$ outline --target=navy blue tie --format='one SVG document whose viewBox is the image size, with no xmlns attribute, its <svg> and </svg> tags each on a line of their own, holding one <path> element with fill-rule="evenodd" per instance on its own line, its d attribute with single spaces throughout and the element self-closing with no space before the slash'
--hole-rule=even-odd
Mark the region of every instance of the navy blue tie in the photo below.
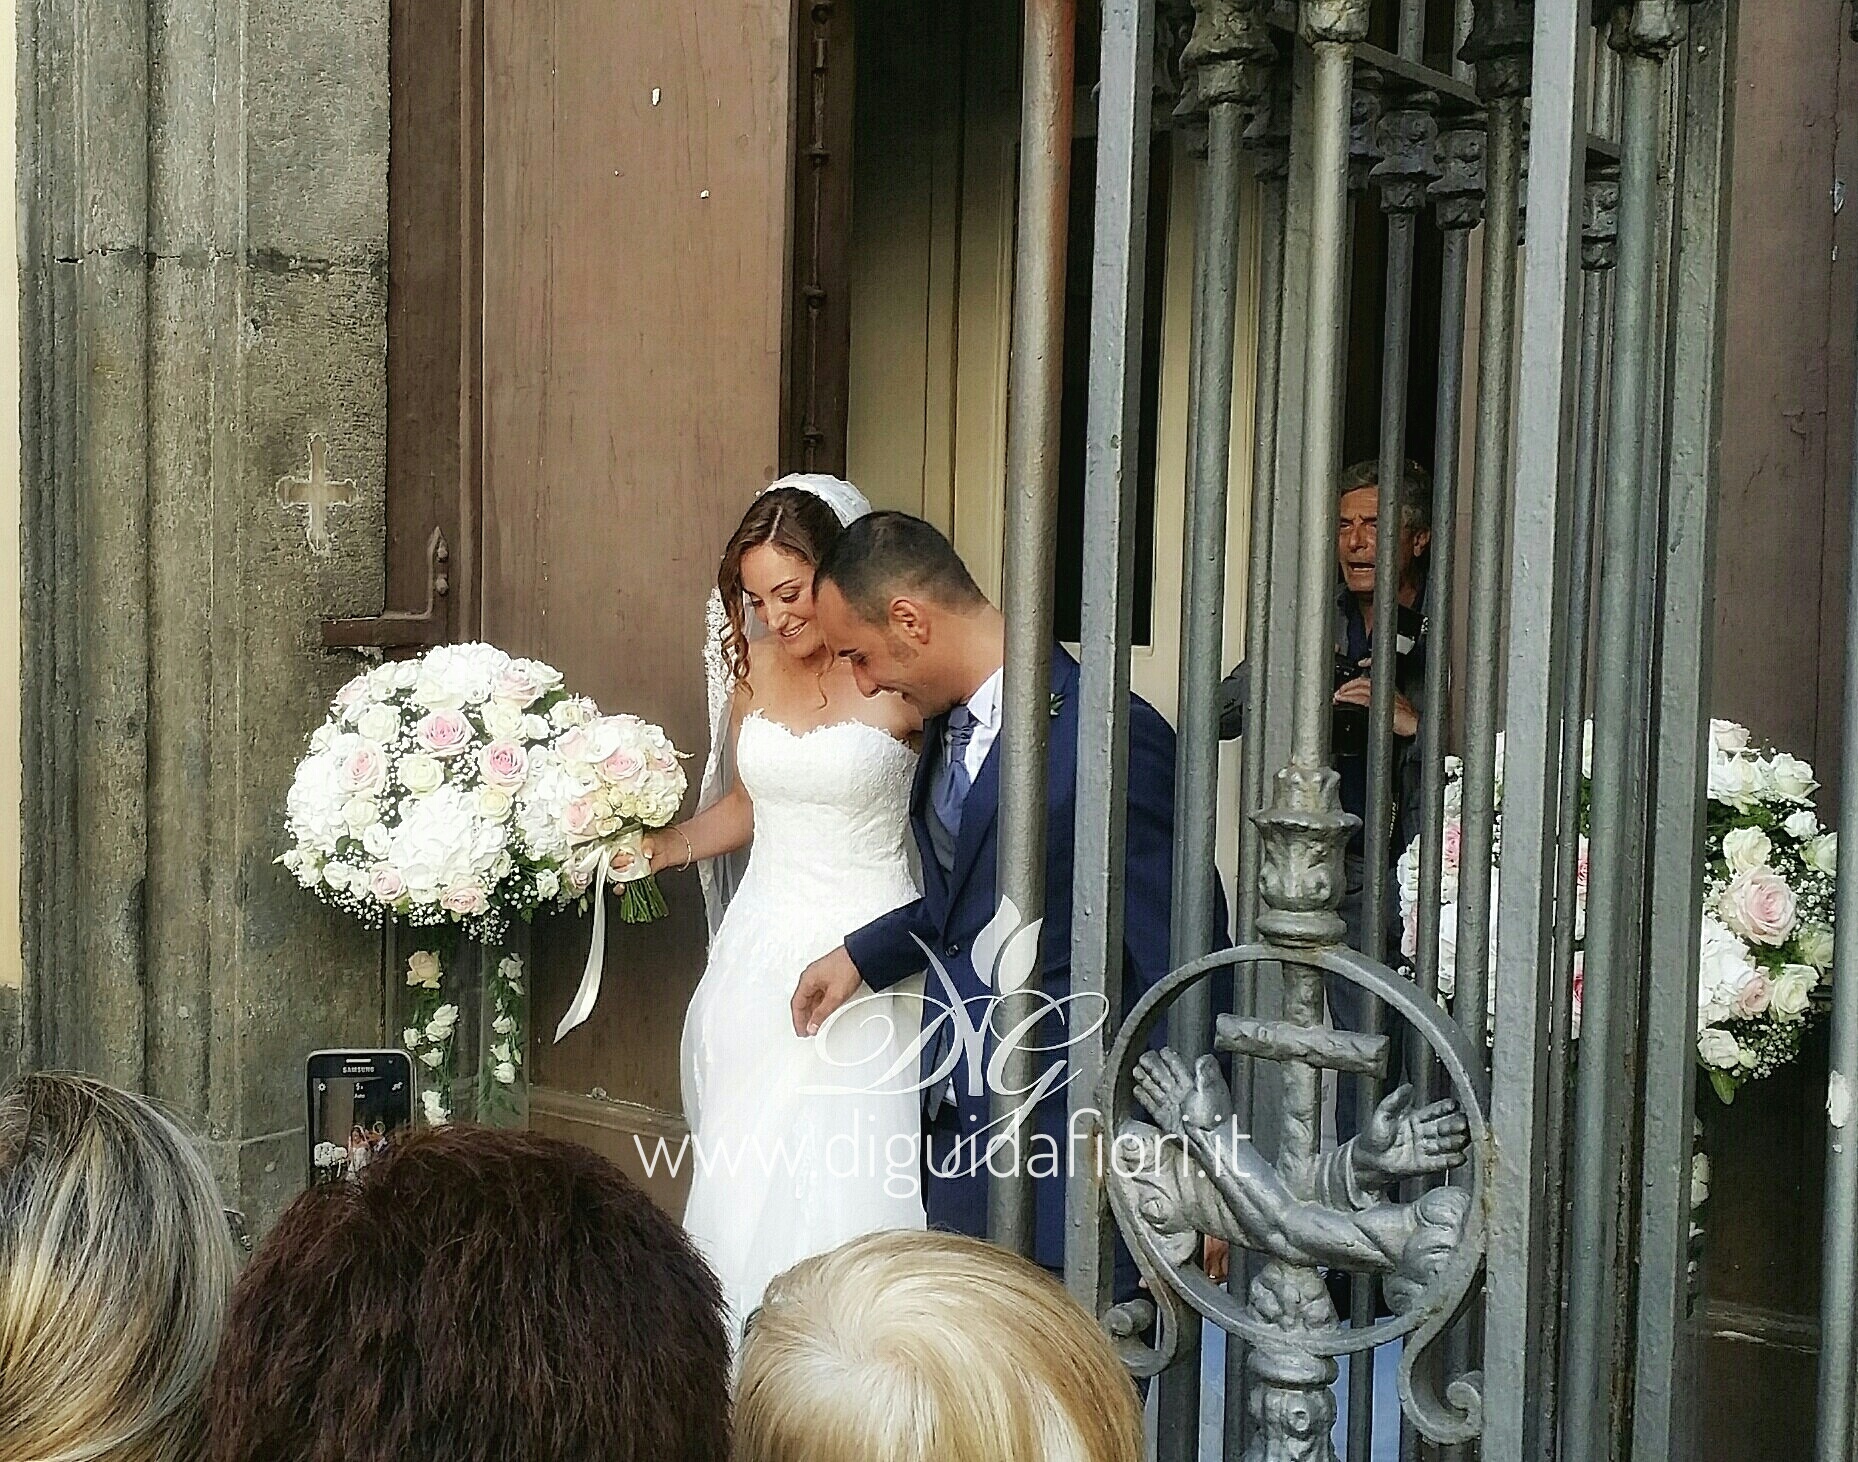
<svg viewBox="0 0 1858 1462">
<path fill-rule="evenodd" d="M 947 720 L 945 758 L 931 797 L 934 810 L 951 835 L 959 836 L 963 806 L 973 783 L 966 761 L 966 752 L 976 730 L 976 719 L 968 706 L 962 705 L 950 710 Z"/>
</svg>

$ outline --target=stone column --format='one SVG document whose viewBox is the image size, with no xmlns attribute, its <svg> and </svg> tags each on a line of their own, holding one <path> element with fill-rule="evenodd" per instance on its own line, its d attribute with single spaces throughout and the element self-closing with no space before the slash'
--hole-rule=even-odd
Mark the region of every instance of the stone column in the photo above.
<svg viewBox="0 0 1858 1462">
<path fill-rule="evenodd" d="M 25 1062 L 92 1072 L 164 1100 L 206 1135 L 229 1202 L 263 1225 L 303 1182 L 303 1055 L 382 1036 L 380 941 L 311 902 L 276 865 L 284 795 L 305 735 L 353 665 L 320 650 L 319 619 L 380 610 L 385 414 L 388 69 L 387 0 L 23 0 L 20 31 L 23 387 Z M 327 514 L 331 545 L 313 552 L 303 509 L 279 503 L 279 480 L 304 474 L 316 434 L 326 436 L 330 476 L 356 480 L 353 501 Z"/>
</svg>

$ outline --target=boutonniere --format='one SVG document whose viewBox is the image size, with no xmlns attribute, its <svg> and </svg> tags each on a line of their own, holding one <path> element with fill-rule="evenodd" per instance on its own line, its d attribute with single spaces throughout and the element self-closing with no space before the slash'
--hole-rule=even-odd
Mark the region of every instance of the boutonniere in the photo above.
<svg viewBox="0 0 1858 1462">
<path fill-rule="evenodd" d="M 1053 720 L 1058 717 L 1064 704 L 1064 696 L 1055 693 L 1050 696 L 1049 709 L 1049 715 Z"/>
</svg>

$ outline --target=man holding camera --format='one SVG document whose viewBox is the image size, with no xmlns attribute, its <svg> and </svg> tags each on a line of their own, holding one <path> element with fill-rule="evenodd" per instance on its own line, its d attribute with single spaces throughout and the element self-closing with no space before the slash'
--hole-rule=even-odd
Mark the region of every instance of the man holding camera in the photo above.
<svg viewBox="0 0 1858 1462">
<path fill-rule="evenodd" d="M 1340 909 L 1347 927 L 1347 943 L 1358 950 L 1364 944 L 1363 899 L 1368 854 L 1364 831 L 1368 796 L 1368 728 L 1379 506 L 1379 467 L 1372 459 L 1347 468 L 1338 484 L 1337 558 L 1340 581 L 1336 597 L 1333 744 L 1341 805 L 1365 822 L 1352 836 L 1345 854 L 1346 886 Z M 1431 490 L 1427 474 L 1409 462 L 1402 486 L 1402 507 L 1396 563 L 1398 596 L 1392 785 L 1396 801 L 1392 845 L 1373 852 L 1389 868 L 1415 832 L 1419 798 L 1419 761 L 1415 754 L 1425 668 L 1426 620 L 1423 610 L 1428 549 L 1431 539 Z M 1250 677 L 1242 662 L 1221 685 L 1221 738 L 1234 739 L 1243 733 Z M 1327 988 L 1332 1018 L 1341 1029 L 1360 1029 L 1366 995 L 1350 983 L 1330 978 Z M 1338 1135 L 1345 1137 L 1354 1131 L 1354 1082 L 1342 1082 L 1338 1097 Z M 1397 920 L 1391 898 L 1387 948 L 1398 948 Z"/>
</svg>

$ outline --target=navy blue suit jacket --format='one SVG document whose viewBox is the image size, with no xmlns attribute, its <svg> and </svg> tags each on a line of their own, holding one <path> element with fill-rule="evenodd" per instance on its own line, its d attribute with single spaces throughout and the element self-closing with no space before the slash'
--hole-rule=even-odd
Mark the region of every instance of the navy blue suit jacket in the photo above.
<svg viewBox="0 0 1858 1462">
<path fill-rule="evenodd" d="M 848 936 L 846 949 L 867 984 L 880 991 L 924 969 L 927 949 L 983 1030 L 991 988 L 974 966 L 973 943 L 997 913 L 998 802 L 1001 748 L 996 740 L 964 803 L 954 868 L 945 874 L 933 852 L 925 818 L 930 785 L 942 761 L 942 719 L 928 724 L 912 802 L 912 824 L 922 853 L 924 895 Z M 1170 969 L 1175 740 L 1173 731 L 1151 705 L 1132 697 L 1128 784 L 1123 1012 Z M 1055 700 L 1048 763 L 1047 874 L 1039 954 L 1042 992 L 1056 1002 L 1069 996 L 1079 711 L 1077 662 L 1061 648 L 1054 651 L 1052 690 Z M 957 1151 L 955 1134 L 980 1135 L 992 1120 L 986 1083 L 970 1072 L 970 1051 L 957 1043 L 952 1110 L 946 1104 L 931 1127 L 925 1199 L 930 1225 L 986 1237 L 988 1182 L 984 1163 L 976 1170 L 972 1147 Z M 1047 1147 L 1022 1130 L 1020 1152 L 1035 1174 L 1037 1260 L 1050 1268 L 1063 1264 L 1064 1173 L 1072 1155 L 1066 1136 L 1066 1099 L 1061 1086 L 1037 1104 L 1035 1128 L 1053 1144 Z M 938 973 L 929 970 L 924 1022 L 946 1019 Z M 1065 1037 L 1042 1028 L 1037 1044 L 1062 1048 Z M 1087 1151 L 1080 1142 L 1074 1157 L 1083 1161 Z M 1043 1064 L 1064 1058 L 1059 1048 Z"/>
</svg>

